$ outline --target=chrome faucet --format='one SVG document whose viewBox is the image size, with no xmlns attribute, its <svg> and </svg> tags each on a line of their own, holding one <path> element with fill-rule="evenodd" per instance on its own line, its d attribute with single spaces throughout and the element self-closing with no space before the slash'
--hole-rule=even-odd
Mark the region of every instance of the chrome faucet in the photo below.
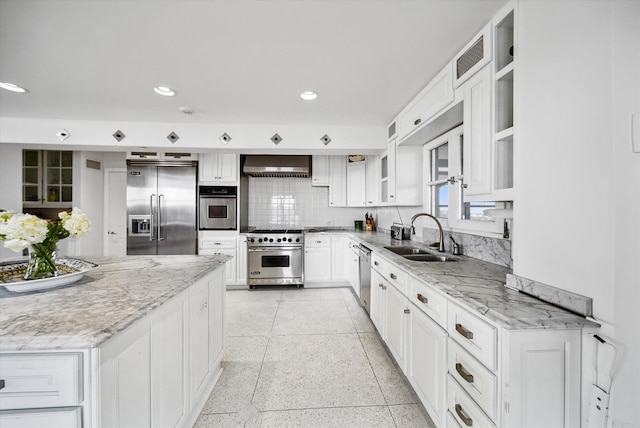
<svg viewBox="0 0 640 428">
<path fill-rule="evenodd" d="M 444 237 L 443 229 L 438 219 L 434 216 L 430 214 L 426 213 L 419 213 L 414 215 L 411 219 L 411 228 L 412 234 L 415 234 L 415 228 L 413 224 L 416 219 L 421 216 L 426 216 L 432 218 L 436 223 L 439 229 L 440 236 L 439 241 L 438 252 L 445 252 Z"/>
</svg>

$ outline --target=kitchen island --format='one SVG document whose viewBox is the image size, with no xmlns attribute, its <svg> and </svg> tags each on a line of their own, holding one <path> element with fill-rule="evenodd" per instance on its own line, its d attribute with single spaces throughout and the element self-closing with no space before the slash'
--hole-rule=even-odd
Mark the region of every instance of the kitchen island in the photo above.
<svg viewBox="0 0 640 428">
<path fill-rule="evenodd" d="M 72 426 L 192 426 L 219 376 L 224 339 L 224 265 L 230 257 L 225 255 L 207 256 L 141 256 L 88 258 L 99 266 L 74 284 L 37 293 L 5 294 L 0 299 L 0 377 L 5 383 L 0 392 L 0 426 L 65 425 Z"/>
</svg>

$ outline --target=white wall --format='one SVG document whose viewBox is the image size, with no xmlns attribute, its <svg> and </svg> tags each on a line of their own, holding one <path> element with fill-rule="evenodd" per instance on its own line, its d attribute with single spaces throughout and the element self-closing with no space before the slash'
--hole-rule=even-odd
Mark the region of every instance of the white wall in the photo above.
<svg viewBox="0 0 640 428">
<path fill-rule="evenodd" d="M 640 325 L 638 290 L 640 197 L 638 193 L 640 154 L 631 154 L 630 131 L 630 112 L 640 110 L 639 15 L 637 1 L 565 1 L 521 0 L 520 5 L 518 58 L 517 117 L 518 138 L 516 175 L 518 194 L 514 209 L 516 218 L 513 244 L 514 272 L 519 275 L 594 298 L 594 316 L 604 325 L 600 332 L 624 348 L 620 369 L 614 381 L 611 414 L 616 422 L 637 426 L 640 419 L 640 377 L 631 362 L 640 361 L 638 350 L 640 336 L 634 328 Z"/>
<path fill-rule="evenodd" d="M 255 124 L 160 123 L 136 122 L 87 121 L 64 119 L 33 119 L 0 117 L 0 142 L 47 145 L 56 147 L 52 150 L 138 150 L 142 146 L 167 151 L 198 151 L 219 150 L 238 153 L 263 153 L 342 154 L 360 153 L 365 154 L 378 153 L 386 148 L 386 123 L 379 126 L 336 126 L 271 124 L 267 125 Z M 55 134 L 64 129 L 70 134 L 64 142 L 60 142 Z M 121 142 L 117 142 L 112 135 L 118 130 L 122 131 L 126 136 Z M 228 144 L 222 143 L 219 137 L 226 132 L 233 138 Z M 166 138 L 172 131 L 180 137 L 174 144 Z M 276 146 L 270 139 L 277 132 L 283 140 Z M 326 133 L 332 140 L 326 147 L 320 139 Z"/>
<path fill-rule="evenodd" d="M 22 212 L 22 146 L 11 144 L 0 144 L 0 208 L 9 211 Z M 0 240 L 0 260 L 18 257 L 22 257 L 22 253 L 17 253 L 5 248 L 3 244 L 5 242 Z"/>
</svg>

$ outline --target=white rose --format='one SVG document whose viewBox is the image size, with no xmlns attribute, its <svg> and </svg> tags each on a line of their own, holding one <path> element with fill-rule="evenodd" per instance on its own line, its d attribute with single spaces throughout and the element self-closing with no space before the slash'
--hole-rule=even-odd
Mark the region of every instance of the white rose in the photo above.
<svg viewBox="0 0 640 428">
<path fill-rule="evenodd" d="M 4 246 L 18 252 L 34 244 L 43 242 L 46 238 L 48 232 L 47 221 L 41 219 L 35 216 L 28 214 L 17 214 L 12 216 L 7 220 L 0 223 L 0 233 L 6 240 Z"/>
<path fill-rule="evenodd" d="M 88 232 L 91 228 L 91 224 L 87 217 L 81 210 L 77 208 L 73 208 L 71 214 L 64 212 L 60 212 L 58 216 L 62 220 L 64 228 L 69 232 L 71 237 L 77 237 L 82 236 Z"/>
</svg>

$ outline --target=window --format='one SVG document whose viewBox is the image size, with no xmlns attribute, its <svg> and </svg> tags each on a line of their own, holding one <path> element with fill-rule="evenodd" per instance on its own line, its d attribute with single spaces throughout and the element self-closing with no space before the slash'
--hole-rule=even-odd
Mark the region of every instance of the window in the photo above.
<svg viewBox="0 0 640 428">
<path fill-rule="evenodd" d="M 429 178 L 426 184 L 427 194 L 425 199 L 429 204 L 427 211 L 439 218 L 442 224 L 450 229 L 485 232 L 500 232 L 501 228 L 493 219 L 484 215 L 484 210 L 497 207 L 495 202 L 481 202 L 465 200 L 463 149 L 464 144 L 463 127 L 460 126 L 427 143 L 424 147 L 425 166 L 427 170 L 425 176 Z"/>
</svg>

